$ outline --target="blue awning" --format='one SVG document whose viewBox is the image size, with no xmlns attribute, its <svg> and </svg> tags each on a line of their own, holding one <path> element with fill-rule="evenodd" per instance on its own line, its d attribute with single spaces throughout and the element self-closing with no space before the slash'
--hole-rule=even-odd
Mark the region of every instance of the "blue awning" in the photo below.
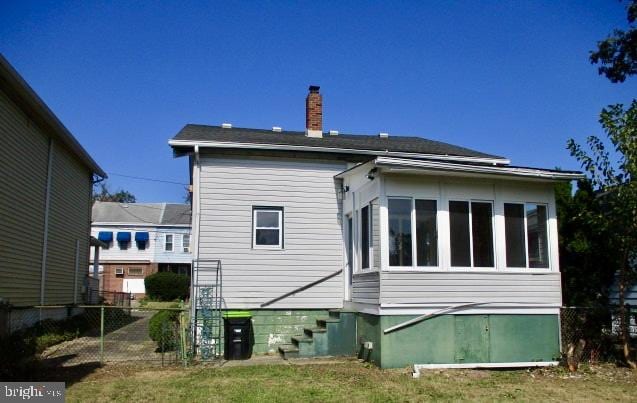
<svg viewBox="0 0 637 403">
<path fill-rule="evenodd" d="M 112 242 L 113 238 L 113 232 L 103 231 L 105 232 L 99 232 L 98 235 L 98 240 L 102 241 L 103 242 L 108 243 Z"/>
<path fill-rule="evenodd" d="M 118 232 L 117 235 L 117 241 L 120 242 L 126 243 L 131 241 L 131 233 L 129 232 Z"/>
<path fill-rule="evenodd" d="M 136 232 L 135 235 L 135 241 L 140 242 L 148 242 L 149 238 L 149 233 L 147 232 Z"/>
</svg>

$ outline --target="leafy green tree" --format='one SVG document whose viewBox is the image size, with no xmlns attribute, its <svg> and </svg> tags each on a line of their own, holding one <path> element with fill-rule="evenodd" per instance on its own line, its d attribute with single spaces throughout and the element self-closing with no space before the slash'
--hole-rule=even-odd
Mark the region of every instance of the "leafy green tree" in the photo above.
<svg viewBox="0 0 637 403">
<path fill-rule="evenodd" d="M 616 83 L 625 81 L 627 77 L 637 73 L 637 28 L 635 25 L 637 18 L 637 0 L 632 0 L 627 7 L 627 19 L 630 27 L 626 31 L 615 29 L 612 35 L 597 43 L 597 50 L 591 52 L 590 59 L 591 63 L 601 65 L 598 69 L 600 75 L 604 75 L 612 82 Z"/>
<path fill-rule="evenodd" d="M 95 186 L 93 194 L 93 201 L 113 202 L 126 203 L 135 203 L 136 199 L 134 195 L 128 191 L 122 190 L 113 193 L 108 189 L 108 185 L 103 181 Z"/>
<path fill-rule="evenodd" d="M 621 104 L 609 106 L 603 109 L 600 115 L 600 122 L 613 148 L 609 151 L 603 141 L 595 136 L 589 136 L 587 140 L 589 151 L 585 150 L 571 138 L 567 146 L 571 154 L 579 161 L 589 177 L 592 189 L 596 194 L 595 201 L 597 205 L 584 220 L 607 238 L 608 249 L 598 251 L 609 258 L 608 264 L 616 270 L 619 299 L 620 334 L 626 361 L 632 368 L 637 368 L 637 363 L 630 358 L 630 340 L 625 302 L 626 294 L 637 277 L 635 263 L 637 255 L 637 182 L 632 180 L 637 177 L 637 100 L 633 100 L 627 109 Z"/>
</svg>

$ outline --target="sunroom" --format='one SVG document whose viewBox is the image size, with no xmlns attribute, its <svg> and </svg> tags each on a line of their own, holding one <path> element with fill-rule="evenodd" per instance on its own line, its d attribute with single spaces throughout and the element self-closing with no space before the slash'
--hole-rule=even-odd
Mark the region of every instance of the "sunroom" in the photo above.
<svg viewBox="0 0 637 403">
<path fill-rule="evenodd" d="M 412 338 L 427 338 L 428 354 L 422 347 L 406 353 L 410 362 L 420 356 L 420 363 L 514 362 L 551 361 L 559 347 L 559 308 L 561 304 L 561 289 L 558 256 L 558 242 L 554 182 L 577 179 L 580 173 L 512 167 L 503 165 L 474 165 L 378 157 L 370 162 L 357 165 L 338 175 L 343 187 L 343 216 L 348 264 L 345 279 L 345 308 L 364 314 L 359 316 L 359 336 L 383 344 L 383 367 L 401 365 L 398 352 L 385 356 L 392 349 L 385 346 L 424 341 Z M 452 326 L 441 325 L 442 320 L 432 321 L 447 329 L 434 335 L 424 330 L 425 322 L 431 315 L 452 317 Z M 529 355 L 515 339 L 531 338 L 540 343 Z M 475 355 L 466 357 L 460 352 L 469 349 Z M 453 344 L 445 355 L 443 345 Z M 375 359 L 381 364 L 380 350 Z M 409 331 L 412 336 L 402 340 Z"/>
</svg>

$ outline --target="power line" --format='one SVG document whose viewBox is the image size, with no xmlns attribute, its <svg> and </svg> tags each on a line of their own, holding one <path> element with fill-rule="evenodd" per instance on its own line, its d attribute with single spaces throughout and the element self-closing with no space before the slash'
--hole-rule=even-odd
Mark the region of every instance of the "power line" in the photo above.
<svg viewBox="0 0 637 403">
<path fill-rule="evenodd" d="M 107 174 L 110 176 L 117 176 L 124 177 L 132 179 L 140 180 L 144 180 L 148 181 L 165 183 L 178 185 L 185 186 L 189 186 L 189 184 L 179 182 L 163 180 L 159 179 L 142 177 L 127 175 L 116 173 L 108 172 Z"/>
</svg>

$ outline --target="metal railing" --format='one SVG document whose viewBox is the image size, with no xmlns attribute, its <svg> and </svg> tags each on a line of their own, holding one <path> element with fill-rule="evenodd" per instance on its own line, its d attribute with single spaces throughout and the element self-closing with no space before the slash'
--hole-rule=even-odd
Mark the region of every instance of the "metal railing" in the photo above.
<svg viewBox="0 0 637 403">
<path fill-rule="evenodd" d="M 261 308 L 268 306 L 284 299 L 288 297 L 308 289 L 313 287 L 330 279 L 342 273 L 343 269 L 337 271 L 305 285 L 297 288 L 278 297 L 272 299 L 260 305 Z"/>
</svg>

